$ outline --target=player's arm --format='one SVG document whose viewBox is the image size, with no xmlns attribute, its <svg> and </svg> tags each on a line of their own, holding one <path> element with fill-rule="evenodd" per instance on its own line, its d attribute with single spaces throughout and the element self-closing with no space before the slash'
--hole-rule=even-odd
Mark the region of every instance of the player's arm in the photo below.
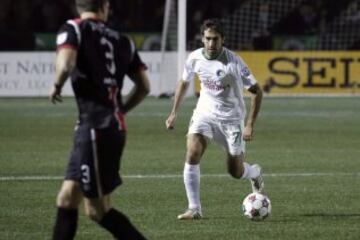
<svg viewBox="0 0 360 240">
<path fill-rule="evenodd" d="M 132 109 L 142 101 L 149 94 L 150 90 L 150 82 L 146 72 L 144 69 L 140 69 L 140 70 L 134 73 L 128 75 L 133 82 L 135 86 L 134 87 L 130 93 L 128 98 L 124 104 L 123 107 L 123 113 L 126 113 Z"/>
<path fill-rule="evenodd" d="M 70 75 L 74 68 L 76 64 L 77 51 L 75 49 L 71 48 L 62 48 L 57 52 L 56 59 L 56 66 L 55 81 L 50 91 L 50 95 L 49 97 L 52 102 L 52 103 L 56 104 L 56 102 L 61 102 L 62 100 L 61 95 L 61 91 L 64 84 Z"/>
<path fill-rule="evenodd" d="M 246 141 L 251 141 L 252 139 L 254 125 L 260 109 L 262 100 L 262 91 L 258 84 L 256 84 L 251 86 L 248 90 L 251 94 L 251 102 L 247 120 L 246 123 L 243 135 L 243 139 Z"/>
<path fill-rule="evenodd" d="M 189 82 L 188 81 L 180 80 L 177 85 L 174 98 L 173 106 L 169 116 L 165 122 L 167 129 L 173 129 L 175 124 L 176 119 L 178 110 L 181 103 L 189 86 Z"/>
</svg>

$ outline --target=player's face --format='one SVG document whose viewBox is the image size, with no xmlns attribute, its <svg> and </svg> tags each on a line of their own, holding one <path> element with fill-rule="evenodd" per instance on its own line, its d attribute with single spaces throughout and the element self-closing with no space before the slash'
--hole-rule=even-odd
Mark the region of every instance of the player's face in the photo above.
<svg viewBox="0 0 360 240">
<path fill-rule="evenodd" d="M 204 45 L 204 49 L 207 56 L 211 58 L 213 58 L 217 57 L 221 50 L 223 45 L 224 40 L 222 36 L 217 32 L 211 29 L 206 29 L 208 30 L 205 30 L 202 37 L 202 41 Z"/>
</svg>

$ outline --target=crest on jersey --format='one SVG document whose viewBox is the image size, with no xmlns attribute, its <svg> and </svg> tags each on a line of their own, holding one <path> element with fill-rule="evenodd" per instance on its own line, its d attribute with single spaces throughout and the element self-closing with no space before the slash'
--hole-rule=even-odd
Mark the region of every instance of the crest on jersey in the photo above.
<svg viewBox="0 0 360 240">
<path fill-rule="evenodd" d="M 249 69 L 247 67 L 243 67 L 241 70 L 241 74 L 245 77 L 247 77 L 251 74 Z"/>
<path fill-rule="evenodd" d="M 225 72 L 222 70 L 220 69 L 216 71 L 216 75 L 219 77 L 224 77 L 225 76 Z"/>
<path fill-rule="evenodd" d="M 67 32 L 62 32 L 64 33 L 60 33 L 57 37 L 56 41 L 57 45 L 61 45 L 61 44 L 65 43 L 65 42 L 67 39 L 67 34 L 68 36 Z"/>
</svg>

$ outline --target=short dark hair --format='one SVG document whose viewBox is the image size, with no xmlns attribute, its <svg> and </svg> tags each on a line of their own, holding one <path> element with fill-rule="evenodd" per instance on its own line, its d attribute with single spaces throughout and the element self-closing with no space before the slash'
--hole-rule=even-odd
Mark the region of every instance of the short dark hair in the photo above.
<svg viewBox="0 0 360 240">
<path fill-rule="evenodd" d="M 220 37 L 224 37 L 224 30 L 222 24 L 220 20 L 215 18 L 211 18 L 213 19 L 206 19 L 203 23 L 200 30 L 201 30 L 201 34 L 204 35 L 204 32 L 208 29 L 209 29 L 213 30 L 217 32 L 222 36 Z"/>
<path fill-rule="evenodd" d="M 80 13 L 88 11 L 93 12 L 97 12 L 103 8 L 104 4 L 105 3 L 109 1 L 110 0 L 76 0 L 76 6 L 78 10 Z"/>
</svg>

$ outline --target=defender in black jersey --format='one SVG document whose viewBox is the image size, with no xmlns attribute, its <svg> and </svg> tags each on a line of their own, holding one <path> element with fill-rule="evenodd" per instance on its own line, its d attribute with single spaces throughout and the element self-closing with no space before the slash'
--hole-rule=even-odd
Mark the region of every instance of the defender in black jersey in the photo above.
<svg viewBox="0 0 360 240">
<path fill-rule="evenodd" d="M 70 158 L 65 178 L 57 198 L 58 211 L 52 239 L 73 239 L 77 228 L 78 208 L 82 200 L 84 200 L 86 214 L 93 220 L 109 231 L 118 239 L 145 239 L 143 235 L 133 226 L 126 216 L 110 206 L 110 194 L 121 182 L 119 170 L 121 155 L 125 144 L 126 130 L 124 115 L 144 99 L 149 91 L 149 81 L 145 72 L 146 66 L 141 60 L 131 40 L 117 32 L 107 27 L 104 21 L 107 19 L 109 4 L 108 0 L 75 0 L 81 18 L 67 21 L 60 29 L 57 38 L 56 77 L 55 83 L 50 93 L 50 98 L 53 103 L 61 102 L 61 90 L 66 80 L 70 76 L 79 112 L 79 116 L 74 139 L 74 145 Z M 125 74 L 128 75 L 135 85 L 134 90 L 126 102 L 122 102 L 121 91 Z"/>
</svg>

